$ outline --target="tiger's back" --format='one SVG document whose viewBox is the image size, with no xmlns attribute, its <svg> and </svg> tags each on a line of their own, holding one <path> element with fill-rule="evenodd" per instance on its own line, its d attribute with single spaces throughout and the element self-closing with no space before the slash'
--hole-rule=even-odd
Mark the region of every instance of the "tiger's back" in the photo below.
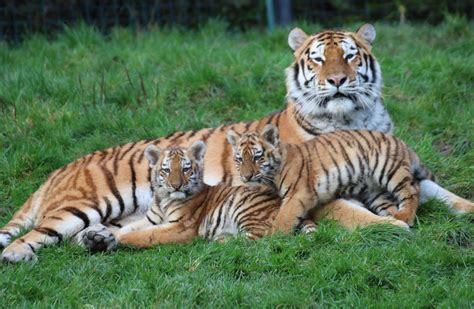
<svg viewBox="0 0 474 309">
<path fill-rule="evenodd" d="M 229 132 L 229 141 L 233 146 L 237 164 L 243 179 L 249 182 L 264 182 L 274 187 L 282 199 L 281 209 L 276 219 L 276 226 L 284 232 L 288 232 L 297 225 L 298 219 L 303 217 L 315 207 L 332 201 L 339 197 L 365 199 L 374 194 L 381 195 L 388 193 L 393 197 L 394 208 L 390 214 L 409 225 L 413 225 L 419 198 L 419 181 L 427 179 L 434 180 L 434 176 L 422 164 L 414 152 L 398 138 L 378 132 L 364 131 L 338 131 L 321 135 L 314 139 L 301 144 L 280 144 L 276 127 L 268 125 L 261 134 L 249 133 L 239 137 L 236 133 Z"/>
</svg>

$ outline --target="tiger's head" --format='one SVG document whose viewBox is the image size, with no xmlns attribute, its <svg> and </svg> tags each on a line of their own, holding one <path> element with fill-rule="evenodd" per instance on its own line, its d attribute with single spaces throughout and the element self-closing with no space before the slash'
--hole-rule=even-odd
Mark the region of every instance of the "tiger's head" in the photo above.
<svg viewBox="0 0 474 309">
<path fill-rule="evenodd" d="M 375 28 L 369 24 L 365 24 L 355 32 L 334 31 L 328 30 L 309 35 L 299 28 L 294 28 L 289 34 L 288 41 L 290 48 L 294 51 L 295 62 L 286 69 L 286 82 L 289 100 L 293 101 L 301 115 L 308 118 L 322 116 L 345 116 L 362 109 L 370 109 L 374 107 L 376 102 L 381 97 L 382 78 L 379 64 L 371 52 L 372 45 L 376 36 Z"/>
<path fill-rule="evenodd" d="M 203 174 L 204 156 L 206 149 L 205 143 L 201 141 L 197 141 L 187 148 L 168 148 L 161 150 L 157 147 L 153 145 L 149 145 L 145 150 L 145 156 L 149 162 L 151 170 L 151 181 L 156 194 L 162 199 L 182 199 L 189 198 L 201 191 L 203 184 Z"/>
<path fill-rule="evenodd" d="M 249 184 L 261 184 L 272 185 L 273 180 L 281 165 L 281 155 L 279 151 L 279 140 L 278 129 L 272 125 L 266 125 L 261 134 L 255 133 L 248 133 L 240 134 L 230 129 L 227 134 L 227 138 L 233 149 L 234 161 L 242 182 Z"/>
</svg>

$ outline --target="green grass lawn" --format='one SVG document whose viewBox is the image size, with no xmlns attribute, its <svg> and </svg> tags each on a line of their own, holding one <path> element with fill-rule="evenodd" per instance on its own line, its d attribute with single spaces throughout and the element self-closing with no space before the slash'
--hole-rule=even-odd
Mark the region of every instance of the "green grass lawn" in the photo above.
<svg viewBox="0 0 474 309">
<path fill-rule="evenodd" d="M 131 31 L 116 29 L 107 38 L 88 27 L 69 28 L 52 41 L 34 35 L 15 48 L 0 42 L 0 224 L 6 223 L 14 212 L 53 170 L 92 151 L 136 140 L 163 136 L 174 131 L 216 126 L 225 122 L 256 119 L 283 106 L 285 92 L 283 71 L 293 60 L 287 44 L 287 31 L 281 30 L 271 34 L 258 30 L 246 33 L 224 33 L 219 24 L 211 24 L 198 31 L 188 32 L 154 30 L 136 34 Z M 329 221 L 321 223 L 318 231 L 311 236 L 273 237 L 253 242 L 237 239 L 222 245 L 198 240 L 189 245 L 167 245 L 148 250 L 123 249 L 111 254 L 89 255 L 85 250 L 66 243 L 41 250 L 37 264 L 0 265 L 0 307 L 39 306 L 81 306 L 166 305 L 238 306 L 317 305 L 391 307 L 425 306 L 474 307 L 473 215 L 454 216 L 441 203 L 431 202 L 420 207 L 418 220 L 411 233 L 389 226 L 375 226 L 350 232 Z M 474 199 L 474 70 L 474 24 L 453 18 L 449 22 L 437 27 L 375 25 L 378 31 L 374 52 L 381 64 L 385 79 L 384 99 L 397 126 L 396 134 L 413 146 L 424 161 L 438 176 L 445 187 L 467 198 Z M 319 26 L 307 25 L 304 30 L 311 32 L 319 30 Z"/>
</svg>

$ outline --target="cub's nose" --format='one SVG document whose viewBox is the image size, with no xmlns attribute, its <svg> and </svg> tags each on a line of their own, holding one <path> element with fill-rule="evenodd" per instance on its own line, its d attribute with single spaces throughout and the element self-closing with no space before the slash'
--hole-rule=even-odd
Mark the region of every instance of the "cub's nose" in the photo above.
<svg viewBox="0 0 474 309">
<path fill-rule="evenodd" d="M 242 174 L 241 177 L 242 181 L 246 182 L 251 180 L 253 178 L 253 174 L 252 173 L 248 173 L 246 174 Z"/>
<path fill-rule="evenodd" d="M 171 182 L 170 184 L 173 189 L 178 190 L 182 187 L 182 182 Z"/>
<path fill-rule="evenodd" d="M 338 75 L 336 76 L 332 76 L 329 78 L 327 80 L 328 83 L 336 87 L 338 87 L 344 83 L 347 80 L 347 76 L 345 75 Z"/>
</svg>

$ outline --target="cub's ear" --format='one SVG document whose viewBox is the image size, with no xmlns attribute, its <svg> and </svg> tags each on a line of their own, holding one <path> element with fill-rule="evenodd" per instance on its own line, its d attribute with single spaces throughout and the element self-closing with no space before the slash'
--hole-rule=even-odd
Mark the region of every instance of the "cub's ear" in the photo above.
<svg viewBox="0 0 474 309">
<path fill-rule="evenodd" d="M 188 148 L 188 155 L 193 159 L 200 163 L 201 162 L 203 161 L 207 146 L 206 145 L 203 141 L 199 140 L 195 142 Z"/>
<path fill-rule="evenodd" d="M 308 35 L 301 29 L 297 27 L 293 29 L 289 32 L 288 39 L 288 43 L 290 47 L 293 51 L 296 51 L 305 41 L 308 37 Z"/>
<path fill-rule="evenodd" d="M 237 140 L 241 138 L 241 135 L 234 131 L 230 129 L 227 133 L 227 139 L 228 141 L 232 146 L 234 149 L 237 145 Z"/>
<path fill-rule="evenodd" d="M 279 135 L 278 128 L 270 124 L 269 124 L 264 127 L 262 132 L 261 135 L 264 140 L 265 141 L 274 147 L 278 147 L 279 143 Z"/>
<path fill-rule="evenodd" d="M 160 154 L 161 151 L 157 146 L 153 145 L 148 145 L 150 146 L 147 146 L 144 152 L 145 156 L 149 162 L 150 166 L 153 166 L 157 164 Z"/>
<path fill-rule="evenodd" d="M 376 31 L 374 26 L 370 24 L 365 24 L 358 28 L 358 29 L 356 32 L 357 36 L 369 43 L 371 45 L 372 45 L 376 37 Z"/>
</svg>

